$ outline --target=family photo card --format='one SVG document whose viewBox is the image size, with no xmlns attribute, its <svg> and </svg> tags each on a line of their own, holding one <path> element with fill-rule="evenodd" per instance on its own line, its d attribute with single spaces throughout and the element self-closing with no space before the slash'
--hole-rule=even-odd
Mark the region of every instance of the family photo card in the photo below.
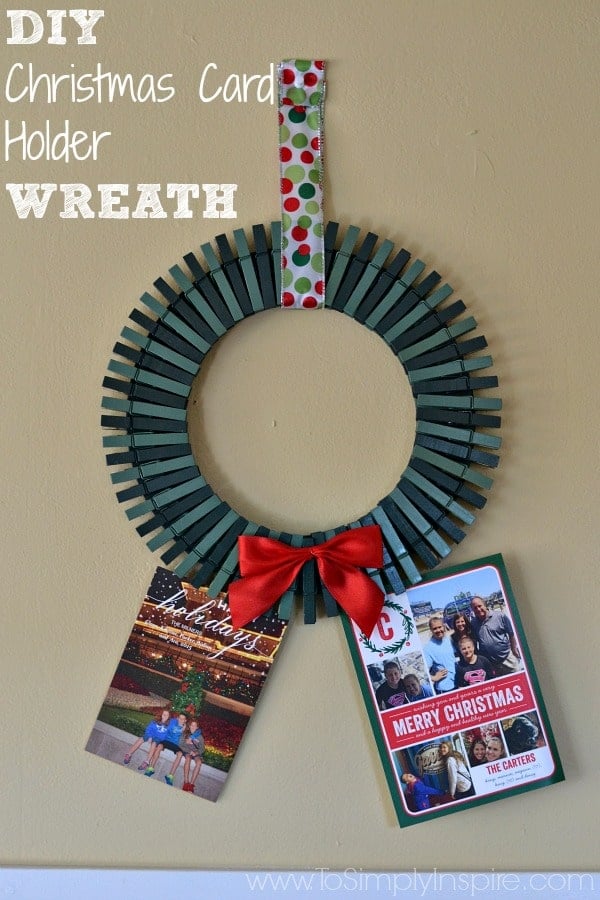
<svg viewBox="0 0 600 900">
<path fill-rule="evenodd" d="M 369 638 L 345 617 L 344 627 L 400 824 L 405 826 L 561 781 L 564 776 L 509 580 L 500 554 L 438 573 L 399 595 L 387 595 L 380 620 Z"/>
</svg>

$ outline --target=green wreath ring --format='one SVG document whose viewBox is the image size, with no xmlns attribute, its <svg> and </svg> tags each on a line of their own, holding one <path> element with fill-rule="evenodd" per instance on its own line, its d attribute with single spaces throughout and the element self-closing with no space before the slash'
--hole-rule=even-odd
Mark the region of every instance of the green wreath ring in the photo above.
<svg viewBox="0 0 600 900">
<path fill-rule="evenodd" d="M 117 432 L 103 437 L 119 502 L 133 502 L 126 512 L 153 551 L 160 549 L 163 562 L 196 587 L 206 586 L 210 597 L 218 596 L 239 573 L 237 539 L 241 534 L 270 536 L 293 546 L 313 546 L 347 529 L 375 523 L 380 526 L 384 544 L 384 567 L 368 572 L 385 592 L 398 594 L 451 552 L 449 541 L 459 543 L 487 498 L 480 492 L 490 488 L 493 480 L 482 470 L 496 467 L 501 439 L 486 430 L 500 428 L 500 398 L 475 395 L 479 390 L 498 387 L 497 376 L 472 374 L 492 367 L 492 356 L 475 354 L 487 346 L 484 336 L 471 336 L 478 325 L 473 317 L 459 318 L 466 308 L 460 300 L 445 304 L 453 291 L 434 270 L 424 275 L 426 265 L 403 249 L 393 255 L 393 243 L 370 233 L 360 241 L 360 229 L 352 225 L 344 231 L 331 221 L 325 231 L 326 306 L 349 316 L 378 333 L 397 356 L 411 384 L 416 406 L 416 435 L 411 457 L 395 488 L 363 517 L 328 531 L 305 535 L 276 532 L 245 518 L 218 497 L 203 476 L 189 446 L 186 407 L 192 383 L 211 347 L 239 320 L 279 305 L 281 285 L 281 224 L 253 226 L 253 250 L 243 230 L 234 230 L 232 243 L 222 234 L 215 239 L 218 256 L 210 243 L 201 246 L 204 266 L 193 252 L 184 257 L 188 272 L 176 264 L 169 271 L 177 290 L 161 277 L 153 283 L 162 300 L 146 293 L 140 299 L 146 310 L 134 309 L 119 341 L 115 346 L 103 384 L 111 393 L 103 397 L 102 426 Z M 336 602 L 319 583 L 315 565 L 307 564 L 279 605 L 279 617 L 290 617 L 295 592 L 304 595 L 304 621 L 316 621 L 316 596 L 322 596 L 327 615 L 337 614 Z"/>
</svg>

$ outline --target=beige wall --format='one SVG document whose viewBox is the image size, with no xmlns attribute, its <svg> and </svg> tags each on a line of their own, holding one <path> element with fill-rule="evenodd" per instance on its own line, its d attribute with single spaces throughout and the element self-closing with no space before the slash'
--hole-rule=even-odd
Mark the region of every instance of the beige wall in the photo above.
<svg viewBox="0 0 600 900">
<path fill-rule="evenodd" d="M 358 3 L 303 1 L 291 25 L 290 5 L 278 2 L 105 2 L 96 46 L 5 46 L 3 30 L 3 74 L 14 61 L 32 61 L 38 71 L 92 71 L 97 62 L 116 72 L 173 72 L 178 96 L 161 106 L 4 104 L 3 116 L 38 127 L 44 120 L 111 132 L 95 162 L 6 162 L 4 182 L 237 182 L 237 220 L 63 220 L 51 209 L 44 219 L 20 221 L 2 189 L 2 304 L 3 616 L 0 863 L 200 867 L 533 868 L 590 868 L 596 864 L 595 800 L 598 794 L 596 689 L 598 561 L 598 426 L 596 372 L 598 337 L 598 5 L 594 2 L 437 0 Z M 444 274 L 476 317 L 491 346 L 504 400 L 503 452 L 490 502 L 450 561 L 461 562 L 498 551 L 505 555 L 566 770 L 565 784 L 399 832 L 339 623 L 323 619 L 314 627 L 293 626 L 220 802 L 191 804 L 83 751 L 85 742 L 158 556 L 151 555 L 116 502 L 103 459 L 99 421 L 101 383 L 113 344 L 138 296 L 187 252 L 222 232 L 278 218 L 275 112 L 269 104 L 202 104 L 195 87 L 205 63 L 216 62 L 220 72 L 262 73 L 287 54 L 321 56 L 330 61 L 327 110 L 327 214 L 345 225 L 354 223 L 406 246 Z M 208 439 L 216 482 L 230 485 L 244 509 L 299 529 L 361 513 L 395 482 L 414 429 L 402 371 L 373 335 L 333 314 L 274 315 L 247 324 L 222 347 L 206 378 L 206 418 L 197 426 Z M 303 383 L 309 403 L 297 401 Z"/>
</svg>

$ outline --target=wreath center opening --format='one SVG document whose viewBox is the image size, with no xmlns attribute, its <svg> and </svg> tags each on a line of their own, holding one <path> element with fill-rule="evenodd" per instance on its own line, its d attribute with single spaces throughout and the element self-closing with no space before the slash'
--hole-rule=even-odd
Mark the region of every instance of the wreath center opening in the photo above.
<svg viewBox="0 0 600 900">
<path fill-rule="evenodd" d="M 188 429 L 192 450 L 202 472 L 217 494 L 245 517 L 274 529 L 299 533 L 326 530 L 365 514 L 396 485 L 410 458 L 415 439 L 416 411 L 409 380 L 394 354 L 375 333 L 335 310 L 285 312 L 278 309 L 262 312 L 239 323 L 212 348 L 193 384 L 188 403 Z"/>
</svg>

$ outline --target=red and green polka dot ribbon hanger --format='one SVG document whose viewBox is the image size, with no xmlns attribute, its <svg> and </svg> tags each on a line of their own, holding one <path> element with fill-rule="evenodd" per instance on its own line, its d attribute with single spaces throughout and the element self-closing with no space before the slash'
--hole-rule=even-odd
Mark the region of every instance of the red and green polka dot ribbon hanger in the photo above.
<svg viewBox="0 0 600 900">
<path fill-rule="evenodd" d="M 279 123 L 282 221 L 281 302 L 283 307 L 298 308 L 322 308 L 325 303 L 322 146 L 323 142 L 323 111 L 325 91 L 325 67 L 323 61 L 294 59 L 281 62 L 279 66 Z"/>
</svg>

